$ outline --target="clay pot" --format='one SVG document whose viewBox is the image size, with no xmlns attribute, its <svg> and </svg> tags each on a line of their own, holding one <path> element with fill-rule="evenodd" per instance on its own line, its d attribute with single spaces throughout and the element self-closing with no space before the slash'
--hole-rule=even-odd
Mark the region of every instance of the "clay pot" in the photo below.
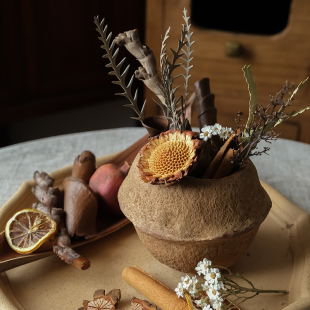
<svg viewBox="0 0 310 310">
<path fill-rule="evenodd" d="M 198 262 L 205 258 L 212 260 L 213 264 L 229 267 L 236 263 L 246 252 L 257 232 L 260 225 L 268 214 L 272 204 L 268 195 L 260 184 L 256 169 L 251 161 L 245 164 L 236 172 L 229 176 L 219 179 L 201 179 L 185 176 L 180 182 L 170 186 L 157 186 L 142 182 L 137 165 L 140 154 L 133 163 L 128 175 L 120 188 L 118 196 L 121 209 L 127 218 L 133 223 L 142 242 L 152 254 L 156 258 L 161 262 L 177 270 L 184 272 L 193 272 Z"/>
</svg>

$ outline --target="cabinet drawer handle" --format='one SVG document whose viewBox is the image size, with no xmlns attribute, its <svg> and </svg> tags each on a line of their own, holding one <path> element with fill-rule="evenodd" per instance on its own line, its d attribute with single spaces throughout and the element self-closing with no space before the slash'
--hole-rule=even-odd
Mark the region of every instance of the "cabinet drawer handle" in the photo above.
<svg viewBox="0 0 310 310">
<path fill-rule="evenodd" d="M 227 41 L 226 43 L 225 41 L 224 49 L 225 55 L 229 57 L 240 57 L 242 52 L 242 46 L 240 42 L 234 41 Z"/>
</svg>

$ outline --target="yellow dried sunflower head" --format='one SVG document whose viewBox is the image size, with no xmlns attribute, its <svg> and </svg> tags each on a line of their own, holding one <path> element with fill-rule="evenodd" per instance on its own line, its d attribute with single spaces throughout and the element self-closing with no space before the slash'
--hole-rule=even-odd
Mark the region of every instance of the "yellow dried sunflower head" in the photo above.
<svg viewBox="0 0 310 310">
<path fill-rule="evenodd" d="M 140 151 L 141 156 L 139 160 L 138 167 L 141 175 L 141 179 L 145 182 L 153 184 L 171 184 L 179 180 L 184 176 L 186 176 L 191 169 L 195 166 L 201 149 L 199 145 L 199 141 L 196 137 L 194 132 L 190 131 L 185 131 L 181 133 L 179 130 L 175 131 L 169 130 L 169 131 L 161 133 L 158 138 L 153 138 Z"/>
</svg>

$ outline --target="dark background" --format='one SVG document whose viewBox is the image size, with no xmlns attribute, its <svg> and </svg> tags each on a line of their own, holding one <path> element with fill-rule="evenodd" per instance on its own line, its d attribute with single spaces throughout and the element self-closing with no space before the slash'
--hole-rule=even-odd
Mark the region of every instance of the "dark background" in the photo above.
<svg viewBox="0 0 310 310">
<path fill-rule="evenodd" d="M 113 77 L 107 74 L 109 69 L 105 68 L 107 60 L 101 58 L 105 51 L 100 48 L 101 43 L 98 39 L 99 34 L 95 31 L 94 16 L 104 17 L 114 38 L 118 33 L 137 28 L 142 42 L 144 41 L 145 16 L 145 0 L 135 0 L 127 1 L 115 0 L 111 1 L 101 0 L 84 1 L 80 0 L 14 0 L 0 0 L 0 38 L 1 42 L 0 57 L 0 147 L 40 138 L 62 134 L 109 128 L 140 125 L 129 117 L 134 115 L 133 110 L 121 106 L 127 103 L 126 99 L 113 95 L 121 91 L 120 87 L 111 83 Z M 126 55 L 126 64 L 131 64 L 129 78 L 139 64 L 125 49 L 121 47 L 118 60 Z M 139 87 L 139 99 L 143 101 L 143 86 L 136 81 L 134 87 Z"/>
</svg>

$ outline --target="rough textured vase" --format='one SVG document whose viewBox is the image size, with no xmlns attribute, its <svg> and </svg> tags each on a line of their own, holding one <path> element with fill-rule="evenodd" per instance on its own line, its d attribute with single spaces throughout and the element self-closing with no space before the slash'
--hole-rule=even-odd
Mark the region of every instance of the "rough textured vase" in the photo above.
<svg viewBox="0 0 310 310">
<path fill-rule="evenodd" d="M 271 200 L 260 184 L 256 169 L 251 161 L 245 164 L 236 172 L 230 176 L 219 179 L 201 179 L 190 177 L 184 177 L 179 183 L 169 186 L 161 186 L 144 183 L 140 178 L 140 174 L 137 167 L 138 155 L 133 163 L 128 175 L 120 188 L 118 196 L 121 209 L 126 216 L 133 223 L 142 242 L 152 254 L 156 258 L 161 262 L 175 269 L 185 272 L 192 272 L 199 261 L 206 257 L 211 260 L 214 264 L 229 267 L 233 265 L 240 257 L 244 255 L 255 236 L 260 225 L 268 214 L 271 207 Z"/>
</svg>

